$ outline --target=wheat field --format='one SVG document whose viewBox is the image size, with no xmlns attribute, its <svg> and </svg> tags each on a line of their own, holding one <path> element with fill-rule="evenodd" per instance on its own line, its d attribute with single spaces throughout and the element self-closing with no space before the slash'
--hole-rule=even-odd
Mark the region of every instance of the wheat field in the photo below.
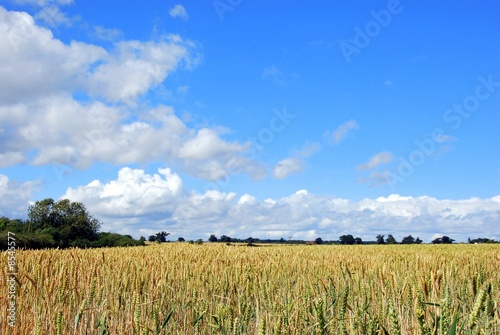
<svg viewBox="0 0 500 335">
<path fill-rule="evenodd" d="M 6 273 L 1 283 L 1 312 L 0 321 L 2 334 L 236 334 L 500 334 L 500 245 L 389 245 L 334 246 L 330 245 L 296 246 L 287 245 L 251 247 L 213 243 L 198 245 L 183 243 L 165 243 L 145 247 L 24 251 L 17 251 L 16 321 L 14 327 L 9 326 L 7 316 L 7 257 L 2 257 L 2 267 Z"/>
</svg>

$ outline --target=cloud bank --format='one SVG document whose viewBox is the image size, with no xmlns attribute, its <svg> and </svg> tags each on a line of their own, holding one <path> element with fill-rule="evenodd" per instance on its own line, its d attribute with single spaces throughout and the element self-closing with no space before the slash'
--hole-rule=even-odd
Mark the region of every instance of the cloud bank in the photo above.
<svg viewBox="0 0 500 335">
<path fill-rule="evenodd" d="M 410 234 L 418 236 L 428 243 L 435 234 L 448 235 L 459 241 L 464 241 L 469 237 L 483 236 L 498 239 L 500 235 L 500 195 L 487 199 L 441 200 L 427 196 L 417 197 L 407 197 L 395 194 L 385 197 L 355 201 L 310 193 L 306 190 L 300 190 L 286 197 L 261 201 L 248 194 L 226 193 L 214 190 L 200 193 L 184 189 L 181 178 L 169 169 L 159 169 L 157 174 L 149 174 L 139 169 L 122 168 L 119 173 L 117 179 L 106 182 L 97 180 L 85 185 L 68 189 L 63 197 L 85 203 L 90 211 L 103 221 L 103 229 L 140 236 L 150 234 L 161 229 L 171 232 L 173 236 L 182 236 L 189 239 L 206 238 L 211 234 L 225 235 L 243 238 L 251 236 L 262 238 L 289 238 L 312 239 L 319 237 L 326 239 L 336 239 L 343 234 L 352 234 L 367 240 L 374 240 L 377 234 L 393 234 L 398 240 Z"/>
<path fill-rule="evenodd" d="M 115 164 L 129 164 L 162 161 L 180 168 L 184 172 L 196 177 L 212 181 L 224 178 L 229 170 L 250 173 L 257 170 L 256 163 L 244 155 L 249 143 L 229 142 L 223 138 L 218 126 L 206 126 L 202 128 L 191 128 L 179 118 L 171 107 L 160 104 L 150 104 L 148 98 L 152 91 L 163 83 L 171 73 L 194 67 L 199 61 L 195 44 L 176 35 L 165 35 L 154 41 L 121 40 L 113 43 L 108 47 L 76 41 L 65 43 L 54 37 L 51 31 L 36 24 L 34 18 L 25 12 L 12 12 L 0 7 L 0 102 L 0 156 L 4 167 L 21 163 L 65 166 L 70 169 L 86 169 L 96 162 Z M 174 14 L 181 15 L 180 7 L 174 7 Z"/>
</svg>

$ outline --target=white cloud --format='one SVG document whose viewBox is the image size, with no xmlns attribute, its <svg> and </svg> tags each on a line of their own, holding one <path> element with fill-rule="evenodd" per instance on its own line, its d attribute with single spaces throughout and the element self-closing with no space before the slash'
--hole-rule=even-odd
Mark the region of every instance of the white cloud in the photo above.
<svg viewBox="0 0 500 335">
<path fill-rule="evenodd" d="M 391 162 L 392 162 L 393 158 L 392 154 L 388 151 L 384 151 L 377 154 L 371 157 L 371 158 L 367 163 L 361 164 L 357 167 L 357 169 L 362 171 L 364 170 L 368 170 L 377 168 L 378 166 L 387 164 Z"/>
<path fill-rule="evenodd" d="M 295 155 L 302 158 L 307 158 L 311 156 L 317 152 L 321 149 L 321 147 L 318 143 L 314 142 L 308 142 L 303 145 L 302 148 L 297 151 Z"/>
<path fill-rule="evenodd" d="M 4 153 L 0 153 L 0 168 L 5 167 L 11 166 L 17 164 L 25 162 L 26 159 L 21 153 L 17 152 L 6 152 Z"/>
<path fill-rule="evenodd" d="M 0 77 L 4 79 L 0 83 L 0 139 L 4 138 L 0 152 L 3 166 L 10 166 L 25 161 L 37 165 L 58 164 L 80 169 L 89 167 L 96 161 L 118 164 L 140 163 L 162 160 L 172 164 L 197 177 L 214 180 L 227 176 L 230 170 L 258 175 L 258 165 L 245 157 L 244 152 L 248 145 L 224 140 L 217 128 L 189 129 L 170 107 L 160 105 L 154 108 L 138 106 L 138 99 L 166 80 L 168 74 L 183 64 L 187 67 L 193 66 L 197 58 L 193 53 L 194 45 L 176 35 L 164 36 L 158 41 L 119 41 L 109 50 L 99 46 L 76 41 L 66 44 L 54 37 L 51 31 L 36 25 L 32 16 L 26 13 L 10 12 L 0 6 L 0 46 Z M 77 101 L 73 97 L 75 92 L 86 94 L 90 99 Z M 187 92 L 188 86 L 180 87 L 180 92 Z"/>
<path fill-rule="evenodd" d="M 110 216 L 140 216 L 153 215 L 156 213 L 167 213 L 173 210 L 178 196 L 182 194 L 182 181 L 180 177 L 169 169 L 159 169 L 157 174 L 150 175 L 139 169 L 122 168 L 118 174 L 118 178 L 107 183 L 96 180 L 85 186 L 81 186 L 76 188 L 68 188 L 63 198 L 69 198 L 75 201 L 81 201 L 101 215 Z"/>
<path fill-rule="evenodd" d="M 34 192 L 40 188 L 41 184 L 39 181 L 30 181 L 22 182 L 9 179 L 6 175 L 0 174 L 0 216 L 6 216 L 12 218 L 24 218 L 26 215 L 26 210 L 29 205 L 29 201 L 33 198 Z"/>
<path fill-rule="evenodd" d="M 301 149 L 295 151 L 293 155 L 282 160 L 278 162 L 274 168 L 273 172 L 274 178 L 282 179 L 292 174 L 300 172 L 305 169 L 305 159 L 311 156 L 315 153 L 320 150 L 320 144 L 313 142 L 311 143 L 305 143 Z"/>
<path fill-rule="evenodd" d="M 382 171 L 371 171 L 368 177 L 359 177 L 356 182 L 364 183 L 368 183 L 373 187 L 387 184 L 391 182 L 394 177 L 391 171 L 387 169 L 386 169 Z"/>
<path fill-rule="evenodd" d="M 296 157 L 288 157 L 278 162 L 274 169 L 273 173 L 275 178 L 282 179 L 292 174 L 297 173 L 303 171 L 304 167 L 303 161 Z"/>
<path fill-rule="evenodd" d="M 221 140 L 215 132 L 216 131 L 204 128 L 197 131 L 197 135 L 185 142 L 179 150 L 179 157 L 199 160 L 203 160 L 212 157 L 214 157 L 233 152 L 239 152 L 245 149 L 245 147 L 239 144 L 235 143 L 232 144 Z"/>
<path fill-rule="evenodd" d="M 26 13 L 10 12 L 0 6 L 0 21 L 3 25 L 0 29 L 0 68 L 0 76 L 5 79 L 0 82 L 0 102 L 14 102 L 25 101 L 28 97 L 32 99 L 52 94 L 71 93 L 77 90 L 83 90 L 90 96 L 103 98 L 109 101 L 130 101 L 146 93 L 166 79 L 169 74 L 183 64 L 187 67 L 193 66 L 198 60 L 193 51 L 194 45 L 176 35 L 164 36 L 160 41 L 123 41 L 115 43 L 110 51 L 99 46 L 76 41 L 66 44 L 54 37 L 51 31 L 36 25 L 32 16 Z"/>
<path fill-rule="evenodd" d="M 337 144 L 343 141 L 348 135 L 351 130 L 355 130 L 359 127 L 358 123 L 354 120 L 350 120 L 340 125 L 331 133 L 328 131 L 324 134 L 324 138 L 325 138 L 332 144 Z"/>
<path fill-rule="evenodd" d="M 110 41 L 115 41 L 119 39 L 123 34 L 119 29 L 113 28 L 106 28 L 102 26 L 95 26 L 93 31 L 90 35 L 94 38 L 101 40 Z"/>
<path fill-rule="evenodd" d="M 193 239 L 206 238 L 211 234 L 226 235 L 243 238 L 250 236 L 262 238 L 272 238 L 289 237 L 309 239 L 313 236 L 325 239 L 336 239 L 343 234 L 352 234 L 367 240 L 374 240 L 377 234 L 392 234 L 399 240 L 410 234 L 418 236 L 428 243 L 434 234 L 446 235 L 463 242 L 469 237 L 485 236 L 496 239 L 500 238 L 500 196 L 484 199 L 474 198 L 462 200 L 441 200 L 427 196 L 417 197 L 402 196 L 395 194 L 385 197 L 355 201 L 313 194 L 305 190 L 300 190 L 286 197 L 260 201 L 248 193 L 239 197 L 234 193 L 228 193 L 212 190 L 202 193 L 184 190 L 179 176 L 168 169 L 160 169 L 158 174 L 149 175 L 142 170 L 125 168 L 120 171 L 117 179 L 106 183 L 95 181 L 83 186 L 68 189 L 64 197 L 83 202 L 92 214 L 96 215 L 104 224 L 103 229 L 132 234 L 138 237 L 142 232 L 164 230 L 171 232 L 173 237 L 180 236 Z"/>
<path fill-rule="evenodd" d="M 117 101 L 130 99 L 134 99 L 145 93 L 151 88 L 164 81 L 167 77 L 169 72 L 174 71 L 182 61 L 189 57 L 188 50 L 189 47 L 175 36 L 172 36 L 163 41 L 159 42 L 124 41 L 116 43 L 116 49 L 107 58 L 105 63 L 98 65 L 96 69 L 88 74 L 88 90 L 91 95 L 105 98 L 111 101 Z"/>
<path fill-rule="evenodd" d="M 182 5 L 178 4 L 176 5 L 170 9 L 169 14 L 172 18 L 176 18 L 178 17 L 184 20 L 188 20 L 189 16 L 186 10 Z"/>
<path fill-rule="evenodd" d="M 63 25 L 64 26 L 71 26 L 72 22 L 72 19 L 68 18 L 66 14 L 61 11 L 58 6 L 54 5 L 49 5 L 43 7 L 35 16 L 36 19 L 43 22 L 51 27 L 55 27 Z"/>
<path fill-rule="evenodd" d="M 40 7 L 44 7 L 51 4 L 64 5 L 69 5 L 73 3 L 75 1 L 71 0 L 13 0 L 13 2 L 22 5 L 26 4 L 39 6 Z"/>
</svg>

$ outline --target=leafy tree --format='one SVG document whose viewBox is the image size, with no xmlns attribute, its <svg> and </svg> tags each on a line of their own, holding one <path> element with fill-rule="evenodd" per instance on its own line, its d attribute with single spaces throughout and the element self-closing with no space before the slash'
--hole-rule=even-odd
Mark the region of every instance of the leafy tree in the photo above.
<svg viewBox="0 0 500 335">
<path fill-rule="evenodd" d="M 143 245 L 142 241 L 135 240 L 130 236 L 107 232 L 99 232 L 98 235 L 98 240 L 90 242 L 84 239 L 80 239 L 76 240 L 72 243 L 72 246 L 79 247 L 119 247 L 134 246 Z"/>
<path fill-rule="evenodd" d="M 221 242 L 231 242 L 231 238 L 229 236 L 223 235 L 222 235 L 219 240 Z"/>
<path fill-rule="evenodd" d="M 403 238 L 401 242 L 401 244 L 413 244 L 415 243 L 415 239 L 413 238 L 411 234 L 408 236 Z"/>
<path fill-rule="evenodd" d="M 0 231 L 5 230 L 16 233 L 21 233 L 25 231 L 27 226 L 22 220 L 16 219 L 10 219 L 6 217 L 1 217 L 0 220 Z"/>
<path fill-rule="evenodd" d="M 380 235 L 380 234 L 376 236 L 376 243 L 379 244 L 385 244 L 384 235 Z"/>
<path fill-rule="evenodd" d="M 423 243 L 423 242 L 418 236 L 415 240 L 415 244 L 419 244 Z"/>
<path fill-rule="evenodd" d="M 450 238 L 447 236 L 442 236 L 441 238 L 437 238 L 432 241 L 433 244 L 452 244 L 455 240 Z"/>
<path fill-rule="evenodd" d="M 477 244 L 486 243 L 495 243 L 495 240 L 487 238 L 480 238 L 472 239 L 472 241 L 469 237 L 468 242 L 468 243 L 472 244 L 479 243 Z"/>
<path fill-rule="evenodd" d="M 353 245 L 355 242 L 355 240 L 353 236 L 349 234 L 350 235 L 343 235 L 339 237 L 339 240 L 341 244 L 348 245 Z"/>
<path fill-rule="evenodd" d="M 166 237 L 170 235 L 170 233 L 163 231 L 156 233 L 156 241 L 161 243 L 166 242 Z"/>
<path fill-rule="evenodd" d="M 398 243 L 395 238 L 394 238 L 392 234 L 389 234 L 388 237 L 387 237 L 385 242 L 388 244 L 396 244 Z"/>
<path fill-rule="evenodd" d="M 323 244 L 323 241 L 321 237 L 319 237 L 315 239 L 315 243 L 318 244 Z"/>
<path fill-rule="evenodd" d="M 356 241 L 353 243 L 358 244 L 363 244 L 363 242 L 361 238 L 360 237 L 356 237 L 354 240 Z"/>
<path fill-rule="evenodd" d="M 71 241 L 78 239 L 85 239 L 92 241 L 97 239 L 97 233 L 100 226 L 100 222 L 89 214 L 87 210 L 83 204 L 78 202 L 72 202 L 68 199 L 64 199 L 57 201 L 49 198 L 41 201 L 37 201 L 28 208 L 28 214 L 27 233 L 50 228 L 54 228 L 58 230 L 60 235 L 56 242 L 58 246 L 65 247 L 69 246 Z"/>
<path fill-rule="evenodd" d="M 179 237 L 178 240 L 180 242 L 185 242 L 185 239 L 183 237 Z"/>
<path fill-rule="evenodd" d="M 151 242 L 156 242 L 157 237 L 155 235 L 151 235 L 148 237 L 148 241 Z"/>
<path fill-rule="evenodd" d="M 448 236 L 445 236 L 441 237 L 441 240 L 443 244 L 452 244 L 455 240 L 448 237 Z"/>
<path fill-rule="evenodd" d="M 139 240 L 143 245 L 146 240 L 144 236 L 141 236 Z"/>
<path fill-rule="evenodd" d="M 210 241 L 208 242 L 217 242 L 218 240 L 218 238 L 213 234 L 211 235 L 210 236 L 208 240 Z"/>
</svg>

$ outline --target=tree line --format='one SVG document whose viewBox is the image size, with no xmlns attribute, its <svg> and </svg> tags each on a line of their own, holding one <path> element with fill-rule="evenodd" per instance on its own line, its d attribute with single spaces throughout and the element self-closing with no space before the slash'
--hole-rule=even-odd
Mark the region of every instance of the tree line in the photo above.
<svg viewBox="0 0 500 335">
<path fill-rule="evenodd" d="M 211 234 L 207 241 L 210 242 L 223 242 L 228 243 L 232 242 L 237 243 L 256 243 L 279 244 L 338 244 L 345 245 L 368 244 L 421 244 L 425 242 L 417 236 L 415 239 L 411 234 L 402 238 L 402 240 L 398 242 L 392 234 L 384 235 L 377 235 L 373 241 L 364 241 L 359 237 L 355 237 L 350 234 L 340 236 L 338 240 L 326 241 L 319 237 L 312 241 L 300 240 L 292 240 L 291 236 L 287 241 L 283 238 L 277 239 L 262 239 L 250 237 L 245 239 L 235 238 L 224 235 L 218 237 L 214 234 Z M 447 236 L 440 237 L 429 242 L 432 244 L 452 244 L 455 240 Z M 467 243 L 500 243 L 492 239 L 482 238 L 471 239 L 469 238 Z M 185 238 L 179 237 L 178 242 L 184 242 Z M 195 241 L 199 244 L 202 239 Z"/>
</svg>

